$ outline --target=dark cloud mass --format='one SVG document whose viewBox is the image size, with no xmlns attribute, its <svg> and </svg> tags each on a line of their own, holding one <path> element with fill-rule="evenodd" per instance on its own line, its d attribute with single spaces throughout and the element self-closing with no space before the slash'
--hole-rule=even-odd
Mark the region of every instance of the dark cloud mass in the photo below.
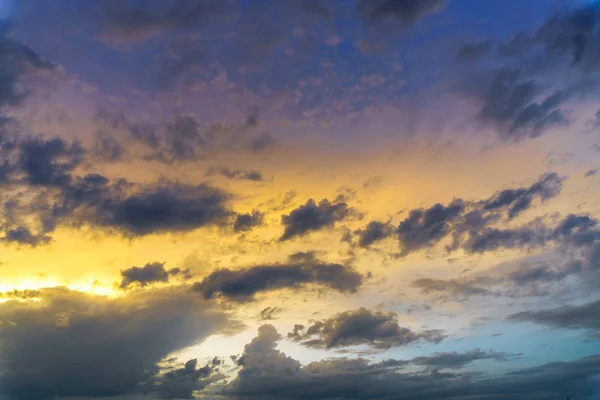
<svg viewBox="0 0 600 400">
<path fill-rule="evenodd" d="M 290 214 L 282 216 L 282 223 L 285 227 L 284 232 L 279 241 L 285 241 L 298 236 L 302 236 L 314 231 L 332 227 L 338 222 L 343 220 L 350 214 L 351 210 L 345 202 L 331 202 L 326 199 L 321 200 L 318 204 L 312 199 L 308 199 L 307 203 L 290 212 Z"/>
<path fill-rule="evenodd" d="M 363 247 L 367 247 L 392 235 L 394 230 L 392 224 L 376 221 L 370 221 L 366 226 L 366 227 L 355 232 L 358 236 L 358 242 L 359 246 Z"/>
<path fill-rule="evenodd" d="M 282 338 L 272 325 L 262 325 L 258 334 L 245 348 L 242 365 L 237 377 L 223 389 L 221 394 L 242 399 L 258 398 L 285 399 L 321 399 L 342 398 L 353 399 L 398 398 L 399 394 L 404 398 L 424 400 L 437 400 L 441 399 L 460 400 L 476 399 L 481 400 L 513 399 L 528 400 L 552 400 L 559 396 L 592 396 L 599 394 L 593 378 L 598 376 L 599 355 L 595 355 L 569 362 L 555 362 L 536 367 L 514 371 L 508 374 L 494 377 L 478 377 L 463 373 L 439 372 L 445 368 L 454 370 L 477 360 L 491 359 L 501 361 L 507 356 L 503 354 L 477 350 L 463 354 L 441 353 L 408 361 L 400 360 L 388 360 L 377 363 L 371 363 L 364 359 L 329 359 L 313 362 L 304 366 L 275 347 Z M 401 370 L 414 361 L 414 365 L 427 367 L 422 371 L 412 372 Z"/>
<path fill-rule="evenodd" d="M 216 270 L 194 285 L 194 290 L 201 294 L 205 299 L 221 296 L 234 301 L 250 301 L 258 293 L 288 288 L 297 288 L 309 284 L 315 284 L 327 287 L 334 290 L 351 293 L 356 291 L 363 282 L 364 277 L 352 268 L 337 264 L 325 263 L 311 257 L 290 257 L 289 262 L 284 264 L 258 265 L 239 270 L 221 269 Z"/>
<path fill-rule="evenodd" d="M 197 343 L 213 333 L 229 325 L 227 317 L 193 294 L 175 289 L 140 292 L 122 298 L 112 299 L 71 291 L 65 288 L 40 289 L 39 302 L 25 302 L 11 301 L 0 304 L 0 322 L 12 321 L 0 325 L 0 368 L 3 372 L 0 376 L 0 383 L 5 394 L 14 399 L 39 399 L 57 397 L 94 397 L 123 395 L 135 392 L 138 385 L 152 377 L 157 371 L 157 363 L 171 352 Z"/>
<path fill-rule="evenodd" d="M 380 350 L 398 346 L 403 346 L 419 342 L 427 341 L 435 343 L 440 342 L 444 337 L 441 331 L 433 330 L 416 333 L 407 328 L 399 326 L 396 313 L 374 312 L 363 308 L 355 310 L 344 312 L 325 320 L 315 321 L 305 328 L 299 325 L 286 336 L 294 341 L 299 342 L 309 347 L 332 349 L 338 347 L 355 346 L 365 344 Z"/>
<path fill-rule="evenodd" d="M 595 301 L 590 303 L 574 306 L 565 306 L 560 308 L 534 311 L 526 311 L 514 314 L 508 318 L 514 321 L 527 321 L 548 326 L 559 329 L 587 329 L 593 331 L 596 335 L 600 334 L 600 301 Z"/>
<path fill-rule="evenodd" d="M 120 287 L 124 289 L 136 284 L 143 287 L 156 282 L 168 282 L 169 278 L 169 272 L 164 267 L 164 263 L 154 262 L 153 263 L 149 263 L 142 267 L 138 267 L 134 266 L 130 268 L 121 271 L 122 281 L 121 279 Z"/>
<path fill-rule="evenodd" d="M 480 253 L 505 248 L 531 247 L 542 246 L 546 241 L 546 226 L 535 221 L 521 227 L 510 229 L 501 229 L 493 226 L 503 219 L 511 220 L 534 206 L 536 202 L 540 203 L 558 196 L 562 189 L 565 178 L 553 173 L 546 173 L 530 186 L 513 189 L 506 189 L 496 193 L 488 199 L 478 201 L 454 200 L 448 205 L 438 203 L 426 209 L 422 208 L 411 210 L 408 215 L 394 230 L 401 248 L 400 256 L 405 256 L 413 252 L 433 247 L 448 236 L 452 237 L 452 243 L 446 247 L 449 252 L 461 248 L 471 253 Z M 376 242 L 389 236 L 393 227 L 388 223 L 371 221 L 366 227 L 355 232 L 360 246 L 367 247 Z"/>
<path fill-rule="evenodd" d="M 366 23 L 374 23 L 381 20 L 389 18 L 399 19 L 406 25 L 410 25 L 419 21 L 424 15 L 438 10 L 445 2 L 445 0 L 359 0 L 357 3 L 357 11 Z"/>
<path fill-rule="evenodd" d="M 234 223 L 234 232 L 240 232 L 247 231 L 253 228 L 262 224 L 264 218 L 264 214 L 257 210 L 254 210 L 252 213 L 240 214 L 237 215 Z"/>
<path fill-rule="evenodd" d="M 152 0 L 143 2 L 135 0 L 131 1 L 107 0 L 102 3 L 101 11 L 106 21 L 109 32 L 117 38 L 124 40 L 142 40 L 156 35 L 174 30 L 187 28 L 213 17 L 217 16 L 230 9 L 231 3 L 226 0 L 198 0 L 158 1 Z"/>
<path fill-rule="evenodd" d="M 36 71 L 53 70 L 55 66 L 42 58 L 33 50 L 28 46 L 14 39 L 11 34 L 12 28 L 9 21 L 5 19 L 0 22 L 0 107 L 7 105 L 18 105 L 32 88 L 23 85 L 22 78 L 29 73 Z"/>
</svg>

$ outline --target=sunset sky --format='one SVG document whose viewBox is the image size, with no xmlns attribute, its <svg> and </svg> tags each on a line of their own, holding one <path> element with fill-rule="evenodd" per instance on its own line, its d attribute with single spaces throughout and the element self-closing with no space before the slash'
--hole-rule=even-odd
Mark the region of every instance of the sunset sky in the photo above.
<svg viewBox="0 0 600 400">
<path fill-rule="evenodd" d="M 0 400 L 78 399 L 365 400 L 503 400 L 600 400 L 600 1 L 568 0 L 0 0 Z"/>
</svg>

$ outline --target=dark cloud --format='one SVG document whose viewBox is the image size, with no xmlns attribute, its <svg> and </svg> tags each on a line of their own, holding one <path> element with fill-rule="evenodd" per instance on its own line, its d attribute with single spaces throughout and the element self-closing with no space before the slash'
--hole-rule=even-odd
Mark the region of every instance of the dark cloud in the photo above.
<svg viewBox="0 0 600 400">
<path fill-rule="evenodd" d="M 482 99 L 483 104 L 479 114 L 481 121 L 495 125 L 501 133 L 501 138 L 507 141 L 517 141 L 527 138 L 537 137 L 551 127 L 567 125 L 567 118 L 560 106 L 568 100 L 570 96 L 567 91 L 557 90 L 551 94 L 543 95 L 543 89 L 535 80 L 520 80 L 520 71 L 504 69 L 496 72 L 494 77 Z M 544 99 L 537 100 L 542 94 Z"/>
<path fill-rule="evenodd" d="M 121 279 L 120 288 L 125 289 L 137 285 L 144 287 L 153 283 L 162 282 L 169 282 L 170 271 L 167 271 L 164 267 L 164 263 L 154 262 L 152 263 L 148 263 L 142 267 L 138 267 L 134 266 L 130 268 L 121 271 L 122 281 Z M 173 271 L 178 274 L 179 270 Z"/>
<path fill-rule="evenodd" d="M 264 178 L 261 172 L 257 170 L 247 170 L 237 169 L 233 170 L 225 167 L 221 168 L 214 168 L 209 170 L 208 173 L 210 175 L 214 174 L 218 174 L 225 177 L 229 179 L 245 180 L 254 181 L 263 181 Z"/>
<path fill-rule="evenodd" d="M 337 314 L 326 320 L 315 321 L 306 328 L 297 325 L 295 329 L 286 336 L 291 339 L 309 347 L 324 348 L 330 349 L 340 347 L 354 346 L 366 344 L 376 349 L 387 349 L 398 346 L 403 346 L 423 341 L 437 343 L 441 341 L 444 337 L 441 331 L 434 330 L 416 333 L 409 329 L 399 325 L 397 321 L 397 313 L 375 312 L 362 308 L 358 309 Z"/>
<path fill-rule="evenodd" d="M 211 334 L 230 325 L 227 316 L 191 293 L 175 289 L 137 292 L 114 299 L 71 291 L 65 288 L 41 289 L 37 302 L 10 301 L 0 304 L 0 320 L 13 322 L 0 324 L 0 368 L 3 372 L 0 378 L 3 391 L 9 398 L 28 399 L 39 399 L 64 396 L 95 397 L 123 395 L 133 393 L 139 385 L 157 372 L 157 363 L 171 352 L 196 344 Z"/>
<path fill-rule="evenodd" d="M 113 137 L 103 132 L 100 132 L 96 135 L 96 139 L 90 151 L 91 154 L 98 160 L 106 162 L 117 162 L 123 160 L 127 153 L 124 147 Z"/>
<path fill-rule="evenodd" d="M 18 105 L 32 88 L 24 85 L 22 78 L 31 72 L 49 70 L 54 69 L 54 65 L 40 57 L 36 52 L 26 45 L 14 39 L 12 32 L 11 22 L 6 19 L 0 22 L 0 107 L 7 105 Z"/>
<path fill-rule="evenodd" d="M 71 217 L 89 224 L 119 231 L 126 235 L 141 236 L 155 233 L 178 232 L 187 232 L 206 225 L 226 225 L 229 214 L 224 205 L 227 195 L 220 190 L 204 184 L 192 185 L 164 182 L 146 186 L 134 185 L 121 181 L 110 184 L 107 179 L 97 175 L 87 175 L 66 189 L 61 211 Z"/>
<path fill-rule="evenodd" d="M 543 224 L 536 228 L 535 223 L 532 227 L 526 226 L 513 229 L 508 229 L 486 228 L 479 232 L 473 233 L 473 231 L 463 245 L 463 249 L 470 253 L 479 253 L 495 251 L 501 249 L 510 249 L 517 248 L 521 249 L 538 247 L 543 246 L 546 242 L 546 237 Z"/>
<path fill-rule="evenodd" d="M 517 313 L 510 316 L 509 319 L 513 321 L 527 321 L 549 326 L 558 329 L 588 329 L 600 335 L 600 301 L 595 301 L 590 303 L 574 306 L 565 306 L 560 308 L 534 311 L 526 311 Z"/>
<path fill-rule="evenodd" d="M 340 398 L 355 399 L 398 398 L 399 394 L 404 398 L 427 400 L 447 399 L 452 400 L 465 400 L 472 399 L 485 400 L 506 399 L 551 400 L 559 396 L 591 396 L 598 395 L 598 388 L 592 379 L 598 375 L 598 365 L 600 358 L 596 355 L 568 362 L 556 362 L 491 377 L 479 377 L 464 373 L 441 372 L 430 366 L 437 363 L 452 370 L 462 363 L 488 357 L 499 360 L 504 356 L 498 353 L 481 354 L 477 351 L 464 354 L 436 355 L 421 359 L 426 368 L 422 371 L 402 371 L 411 361 L 388 360 L 377 363 L 371 363 L 363 359 L 329 359 L 310 363 L 304 366 L 275 347 L 281 337 L 272 325 L 263 325 L 259 330 L 258 336 L 247 345 L 242 356 L 243 363 L 236 379 L 222 389 L 222 395 L 243 399 L 258 398 L 281 399 L 323 399 Z"/>
<path fill-rule="evenodd" d="M 483 202 L 483 210 L 495 210 L 501 208 L 508 207 L 508 217 L 512 218 L 531 207 L 532 202 L 537 198 L 543 201 L 554 198 L 561 192 L 565 178 L 555 173 L 548 173 L 543 175 L 533 184 L 529 187 L 525 188 L 511 189 L 506 189 L 498 192 L 488 199 Z"/>
<path fill-rule="evenodd" d="M 596 175 L 598 171 L 598 170 L 596 167 L 595 169 L 591 169 L 589 170 L 585 173 L 585 177 L 591 177 Z"/>
<path fill-rule="evenodd" d="M 5 231 L 5 235 L 2 240 L 8 243 L 15 243 L 19 245 L 26 245 L 34 247 L 40 245 L 46 244 L 52 241 L 51 237 L 44 234 L 33 234 L 30 229 L 24 226 L 18 226 L 14 228 L 10 228 Z"/>
<path fill-rule="evenodd" d="M 420 21 L 425 14 L 437 11 L 445 2 L 445 0 L 359 0 L 357 3 L 357 11 L 361 18 L 367 23 L 375 23 L 381 20 L 388 19 L 399 19 L 405 25 L 410 25 Z"/>
<path fill-rule="evenodd" d="M 145 40 L 151 37 L 174 30 L 189 28 L 199 23 L 218 16 L 230 11 L 231 2 L 226 0 L 197 0 L 139 1 L 135 0 L 131 1 L 107 0 L 102 3 L 101 10 L 106 22 L 108 31 L 113 37 L 122 40 Z"/>
<path fill-rule="evenodd" d="M 566 111 L 565 103 L 576 96 L 580 98 L 594 92 L 600 82 L 598 75 L 600 61 L 597 56 L 600 45 L 600 37 L 598 29 L 600 18 L 598 3 L 582 2 L 556 11 L 542 23 L 539 28 L 520 32 L 499 43 L 499 54 L 505 59 L 491 61 L 505 66 L 493 71 L 482 72 L 486 77 L 484 82 L 472 78 L 479 73 L 470 70 L 467 79 L 479 88 L 485 87 L 487 91 L 476 90 L 476 97 L 483 103 L 479 116 L 481 121 L 491 124 L 499 130 L 501 138 L 507 141 L 516 141 L 536 137 L 544 133 L 550 128 L 567 125 L 569 121 Z"/>
<path fill-rule="evenodd" d="M 458 58 L 462 60 L 471 60 L 476 59 L 481 57 L 485 54 L 492 48 L 493 42 L 488 40 L 476 42 L 466 44 L 460 48 L 458 54 Z"/>
<path fill-rule="evenodd" d="M 364 277 L 353 268 L 337 264 L 324 263 L 312 257 L 296 257 L 289 260 L 287 264 L 258 265 L 239 270 L 221 269 L 215 270 L 201 281 L 194 284 L 194 290 L 202 295 L 206 300 L 219 296 L 235 301 L 251 301 L 257 293 L 289 288 L 297 288 L 309 284 L 316 284 L 340 291 L 352 293 L 356 291 L 363 282 Z"/>
<path fill-rule="evenodd" d="M 264 214 L 257 210 L 254 210 L 252 213 L 240 214 L 237 215 L 234 223 L 234 232 L 240 232 L 247 231 L 253 228 L 262 224 L 264 218 Z"/>
<path fill-rule="evenodd" d="M 280 313 L 283 312 L 283 309 L 279 307 L 274 306 L 268 307 L 267 307 L 260 311 L 260 320 L 266 321 L 268 320 L 272 320 L 276 319 L 275 315 Z"/>
<path fill-rule="evenodd" d="M 409 216 L 399 224 L 396 233 L 402 249 L 402 256 L 417 250 L 434 245 L 451 231 L 451 224 L 464 212 L 465 206 L 463 200 L 455 200 L 448 207 L 438 203 L 426 210 L 418 209 L 410 211 Z"/>
<path fill-rule="evenodd" d="M 210 384 L 216 382 L 226 377 L 218 372 L 219 368 L 223 361 L 215 357 L 214 359 L 199 369 L 197 359 L 188 360 L 181 368 L 173 368 L 154 378 L 153 388 L 159 398 L 170 399 L 194 399 L 193 391 L 200 391 Z"/>
<path fill-rule="evenodd" d="M 456 198 L 448 205 L 438 203 L 427 209 L 421 208 L 411 210 L 406 218 L 400 222 L 395 231 L 401 248 L 400 256 L 405 256 L 413 252 L 432 247 L 447 237 L 452 236 L 452 243 L 446 247 L 449 252 L 461 248 L 469 252 L 476 253 L 496 250 L 502 248 L 531 247 L 544 245 L 547 238 L 545 227 L 540 221 L 534 221 L 519 228 L 501 229 L 492 226 L 503 219 L 510 220 L 539 203 L 555 197 L 561 192 L 565 178 L 553 173 L 546 173 L 530 186 L 512 189 L 506 189 L 496 193 L 488 199 L 477 201 L 468 201 Z M 387 236 L 389 225 L 374 221 L 355 233 L 359 236 L 359 242 L 368 245 Z"/>
<path fill-rule="evenodd" d="M 314 231 L 332 227 L 338 222 L 343 220 L 350 214 L 351 210 L 345 202 L 331 202 L 326 199 L 321 200 L 317 206 L 313 199 L 309 199 L 307 203 L 290 212 L 290 214 L 282 216 L 282 224 L 286 227 L 280 241 L 288 240 L 298 236 L 302 236 Z"/>
<path fill-rule="evenodd" d="M 264 132 L 256 136 L 251 139 L 248 144 L 248 147 L 252 152 L 259 153 L 274 145 L 277 141 L 272 135 L 266 132 Z"/>
<path fill-rule="evenodd" d="M 478 286 L 473 282 L 468 281 L 464 282 L 456 280 L 448 280 L 425 278 L 421 278 L 412 282 L 413 286 L 420 289 L 424 293 L 439 293 L 455 297 L 464 298 L 476 295 L 487 295 L 492 293 L 488 289 Z"/>
<path fill-rule="evenodd" d="M 430 367 L 438 369 L 459 369 L 473 362 L 480 360 L 487 360 L 506 361 L 507 353 L 487 352 L 480 349 L 477 349 L 464 353 L 451 352 L 435 353 L 433 355 L 424 357 L 417 357 L 409 361 L 413 364 Z"/>
<path fill-rule="evenodd" d="M 359 246 L 364 247 L 368 247 L 374 243 L 389 237 L 393 234 L 394 228 L 389 222 L 372 221 L 367 224 L 365 228 L 358 230 L 354 233 L 358 235 L 358 242 Z"/>
<path fill-rule="evenodd" d="M 78 143 L 70 144 L 60 138 L 56 138 L 47 140 L 41 137 L 34 137 L 22 141 L 19 145 L 19 158 L 17 168 L 26 174 L 26 181 L 31 185 L 65 185 L 70 181 L 72 172 L 83 162 L 85 151 Z"/>
</svg>

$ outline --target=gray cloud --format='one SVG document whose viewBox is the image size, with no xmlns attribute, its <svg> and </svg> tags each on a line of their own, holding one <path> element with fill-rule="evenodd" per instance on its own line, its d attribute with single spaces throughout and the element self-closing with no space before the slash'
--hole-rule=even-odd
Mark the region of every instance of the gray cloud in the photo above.
<svg viewBox="0 0 600 400">
<path fill-rule="evenodd" d="M 367 224 L 365 228 L 353 232 L 358 235 L 358 245 L 362 247 L 368 247 L 377 242 L 389 237 L 393 235 L 394 227 L 388 222 L 372 221 Z"/>
<path fill-rule="evenodd" d="M 495 352 L 487 352 L 480 349 L 476 349 L 465 353 L 450 352 L 434 353 L 433 355 L 424 357 L 417 357 L 409 361 L 413 364 L 441 369 L 459 369 L 473 362 L 480 360 L 485 360 L 506 361 L 507 354 Z"/>
<path fill-rule="evenodd" d="M 36 52 L 26 45 L 14 39 L 12 35 L 11 21 L 6 20 L 0 21 L 0 107 L 7 105 L 19 105 L 31 89 L 30 87 L 24 85 L 22 78 L 31 72 L 40 71 L 46 71 L 54 69 L 54 65 L 40 57 Z"/>
<path fill-rule="evenodd" d="M 597 366 L 600 361 L 600 356 L 596 355 L 568 362 L 556 362 L 492 377 L 480 377 L 458 373 L 440 372 L 430 365 L 439 364 L 451 369 L 470 361 L 487 357 L 499 360 L 503 357 L 500 353 L 481 354 L 477 351 L 464 354 L 434 355 L 421 361 L 427 368 L 423 371 L 401 372 L 411 361 L 388 360 L 377 363 L 371 363 L 363 359 L 331 359 L 313 362 L 304 366 L 275 347 L 281 337 L 272 325 L 263 325 L 259 330 L 259 335 L 246 346 L 242 359 L 241 368 L 236 379 L 222 389 L 220 394 L 241 399 L 259 398 L 282 399 L 327 399 L 343 397 L 349 399 L 397 398 L 401 394 L 402 398 L 425 400 L 447 399 L 452 400 L 466 400 L 470 399 L 491 400 L 503 398 L 537 400 L 552 400 L 559 396 L 592 396 L 598 394 L 598 388 L 591 379 L 599 375 Z"/>
<path fill-rule="evenodd" d="M 219 295 L 234 301 L 251 301 L 257 293 L 287 288 L 297 288 L 309 284 L 316 284 L 343 292 L 355 292 L 363 282 L 364 277 L 353 268 L 337 264 L 324 263 L 312 257 L 291 257 L 287 264 L 259 265 L 237 270 L 219 269 L 212 272 L 201 281 L 194 284 L 194 290 L 199 293 L 206 299 L 214 298 Z"/>
<path fill-rule="evenodd" d="M 37 302 L 10 301 L 0 304 L 0 320 L 13 322 L 0 324 L 0 340 L 3 344 L 0 350 L 0 383 L 9 398 L 30 399 L 50 398 L 54 396 L 98 397 L 123 395 L 135 392 L 138 386 L 157 372 L 156 364 L 171 352 L 196 344 L 211 334 L 230 326 L 227 316 L 193 294 L 176 289 L 133 292 L 126 296 L 114 299 L 86 294 L 62 288 L 41 289 Z"/>
<path fill-rule="evenodd" d="M 313 231 L 317 231 L 326 228 L 333 227 L 335 223 L 343 220 L 350 214 L 351 210 L 345 202 L 331 202 L 326 199 L 321 200 L 317 205 L 313 199 L 309 199 L 307 203 L 290 212 L 290 214 L 282 216 L 282 224 L 286 227 L 280 241 L 288 240 L 298 236 L 303 236 Z"/>
<path fill-rule="evenodd" d="M 454 297 L 464 298 L 476 295 L 488 295 L 492 293 L 489 290 L 483 287 L 477 286 L 475 282 L 452 280 L 448 280 L 425 278 L 421 278 L 412 282 L 413 286 L 420 289 L 424 293 L 440 293 Z"/>
<path fill-rule="evenodd" d="M 264 214 L 257 210 L 254 210 L 252 213 L 240 214 L 237 215 L 234 223 L 234 232 L 240 232 L 247 231 L 253 228 L 262 224 L 264 218 Z"/>
<path fill-rule="evenodd" d="M 221 168 L 214 168 L 209 170 L 208 173 L 209 175 L 218 174 L 225 177 L 229 179 L 233 179 L 255 181 L 263 181 L 264 178 L 261 172 L 257 170 L 249 170 L 237 169 L 233 170 L 225 167 Z"/>
<path fill-rule="evenodd" d="M 293 332 L 288 333 L 287 337 L 308 347 L 325 348 L 329 349 L 340 347 L 355 346 L 365 344 L 377 349 L 387 349 L 398 346 L 403 346 L 423 341 L 437 343 L 441 341 L 444 337 L 441 331 L 433 330 L 416 333 L 409 329 L 399 325 L 397 321 L 397 314 L 384 312 L 374 312 L 361 307 L 360 309 L 344 312 L 335 315 L 325 320 L 315 321 L 306 328 L 297 325 Z"/>
<path fill-rule="evenodd" d="M 173 368 L 155 377 L 151 386 L 146 384 L 144 388 L 154 391 L 160 398 L 169 399 L 191 399 L 195 398 L 192 392 L 204 390 L 209 384 L 220 381 L 226 377 L 219 372 L 219 367 L 223 361 L 215 357 L 215 358 L 202 367 L 198 367 L 198 363 L 197 359 L 188 360 L 181 368 Z"/>
<path fill-rule="evenodd" d="M 121 271 L 122 281 L 121 279 L 120 288 L 125 289 L 137 285 L 144 287 L 153 283 L 162 282 L 169 282 L 170 272 L 164 268 L 164 263 L 152 262 L 153 263 L 148 263 L 142 267 L 138 267 L 134 266 L 130 268 Z M 179 273 L 176 269 L 174 272 Z"/>
<path fill-rule="evenodd" d="M 108 0 L 103 2 L 100 9 L 104 17 L 108 33 L 117 39 L 131 41 L 146 40 L 154 36 L 167 33 L 174 30 L 189 28 L 199 23 L 224 14 L 228 14 L 231 9 L 231 2 L 224 0 L 190 0 L 166 1 L 153 1 L 141 3 L 135 2 L 123 2 L 116 0 Z"/>
<path fill-rule="evenodd" d="M 272 320 L 276 319 L 275 315 L 280 313 L 284 310 L 282 308 L 275 306 L 271 306 L 263 309 L 260 313 L 260 319 L 264 321 L 268 320 Z"/>
<path fill-rule="evenodd" d="M 445 0 L 359 0 L 356 5 L 358 13 L 366 23 L 374 23 L 386 19 L 398 19 L 405 25 L 410 25 L 420 21 L 425 14 L 437 11 L 445 2 Z"/>
<path fill-rule="evenodd" d="M 466 44 L 460 48 L 458 54 L 458 58 L 462 60 L 471 60 L 476 59 L 481 57 L 485 54 L 492 48 L 493 42 L 488 40 L 483 41 L 470 43 Z"/>
<path fill-rule="evenodd" d="M 557 90 L 546 96 L 540 101 L 536 100 L 544 90 L 533 80 L 520 80 L 520 71 L 503 69 L 497 72 L 482 99 L 483 104 L 478 117 L 483 121 L 491 123 L 499 128 L 503 139 L 509 141 L 516 141 L 526 138 L 532 138 L 540 135 L 550 128 L 556 126 L 563 126 L 567 124 L 567 119 L 563 111 L 559 107 L 570 98 L 568 92 Z"/>
<path fill-rule="evenodd" d="M 565 306 L 560 308 L 534 311 L 526 311 L 517 313 L 510 316 L 509 319 L 513 321 L 527 321 L 549 326 L 558 329 L 588 329 L 596 333 L 600 334 L 600 318 L 597 317 L 600 315 L 600 300 L 589 303 L 576 306 Z"/>
<path fill-rule="evenodd" d="M 540 203 L 555 197 L 561 192 L 565 178 L 553 173 L 548 173 L 541 176 L 530 186 L 499 191 L 487 199 L 476 201 L 468 201 L 461 199 L 454 199 L 448 206 L 438 203 L 426 209 L 422 208 L 411 210 L 406 218 L 400 222 L 395 230 L 401 249 L 400 255 L 405 256 L 413 252 L 432 247 L 447 237 L 452 236 L 452 242 L 447 248 L 448 252 L 461 248 L 469 252 L 478 253 L 506 248 L 542 246 L 546 239 L 545 227 L 538 221 L 513 229 L 501 229 L 491 226 L 504 218 L 509 221 L 535 205 L 536 201 Z M 390 224 L 372 221 L 364 228 L 356 231 L 361 246 L 366 247 L 388 236 Z"/>
</svg>

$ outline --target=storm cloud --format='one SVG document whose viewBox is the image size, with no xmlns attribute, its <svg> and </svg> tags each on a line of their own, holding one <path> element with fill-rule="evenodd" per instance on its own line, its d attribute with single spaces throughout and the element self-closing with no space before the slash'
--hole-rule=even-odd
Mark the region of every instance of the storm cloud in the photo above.
<svg viewBox="0 0 600 400">
<path fill-rule="evenodd" d="M 135 392 L 138 385 L 155 374 L 157 370 L 156 364 L 169 353 L 200 342 L 209 335 L 230 326 L 227 316 L 193 294 L 176 289 L 136 292 L 121 298 L 111 299 L 86 294 L 58 287 L 40 290 L 37 302 L 21 302 L 14 300 L 0 304 L 0 320 L 13 322 L 0 325 L 0 340 L 4 344 L 0 350 L 0 365 L 3 371 L 0 379 L 3 389 L 10 397 L 24 399 L 49 398 L 53 396 L 87 396 L 91 397 L 123 395 Z"/>
</svg>

